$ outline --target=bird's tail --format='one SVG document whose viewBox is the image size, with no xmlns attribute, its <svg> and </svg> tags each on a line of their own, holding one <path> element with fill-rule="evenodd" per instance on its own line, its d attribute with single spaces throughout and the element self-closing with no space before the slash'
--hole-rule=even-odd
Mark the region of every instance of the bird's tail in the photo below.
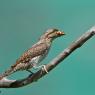
<svg viewBox="0 0 95 95">
<path fill-rule="evenodd" d="M 2 74 L 0 76 L 0 80 L 4 78 L 5 77 L 6 77 L 15 72 L 12 67 L 11 69 L 10 67 L 10 69 L 6 71 Z"/>
</svg>

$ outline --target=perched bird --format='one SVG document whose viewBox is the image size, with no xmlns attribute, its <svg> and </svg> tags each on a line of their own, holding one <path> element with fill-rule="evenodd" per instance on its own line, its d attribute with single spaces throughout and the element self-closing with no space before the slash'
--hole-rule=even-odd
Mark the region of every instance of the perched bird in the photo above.
<svg viewBox="0 0 95 95">
<path fill-rule="evenodd" d="M 15 64 L 10 67 L 10 69 L 9 69 L 2 74 L 0 75 L 0 79 L 4 78 L 4 77 L 8 76 L 13 73 L 17 71 L 25 70 L 32 73 L 30 70 L 30 68 L 35 68 L 33 69 L 42 68 L 48 73 L 47 69 L 46 69 L 45 65 L 39 65 L 40 62 L 45 58 L 48 53 L 51 46 L 52 42 L 54 39 L 63 35 L 65 35 L 65 33 L 60 31 L 57 29 L 50 29 L 48 30 L 40 37 L 39 41 L 35 44 L 29 49 L 23 53 L 21 57 L 17 60 Z"/>
</svg>

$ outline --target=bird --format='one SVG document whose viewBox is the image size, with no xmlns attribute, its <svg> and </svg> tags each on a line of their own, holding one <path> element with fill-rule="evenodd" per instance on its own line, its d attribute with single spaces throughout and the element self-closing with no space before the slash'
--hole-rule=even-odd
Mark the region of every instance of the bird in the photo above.
<svg viewBox="0 0 95 95">
<path fill-rule="evenodd" d="M 10 65 L 10 68 L 0 75 L 0 80 L 4 78 L 5 77 L 6 77 L 14 73 L 14 72 L 21 71 L 25 70 L 31 73 L 33 73 L 30 69 L 32 68 L 37 69 L 41 68 L 45 70 L 47 74 L 48 72 L 45 66 L 45 65 L 38 64 L 47 56 L 53 41 L 55 40 L 53 39 L 55 39 L 64 35 L 65 35 L 64 31 L 61 31 L 57 29 L 48 29 L 39 39 L 37 43 L 32 46 L 32 47 L 27 50 L 16 60 L 15 65 L 14 63 L 11 67 Z"/>
</svg>

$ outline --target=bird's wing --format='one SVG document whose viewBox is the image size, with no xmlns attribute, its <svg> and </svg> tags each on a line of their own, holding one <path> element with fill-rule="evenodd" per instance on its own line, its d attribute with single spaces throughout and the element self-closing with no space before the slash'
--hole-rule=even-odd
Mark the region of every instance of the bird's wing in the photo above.
<svg viewBox="0 0 95 95">
<path fill-rule="evenodd" d="M 30 63 L 28 62 L 32 60 L 31 59 L 37 56 L 41 55 L 46 52 L 48 48 L 46 44 L 45 43 L 41 43 L 36 45 L 35 44 L 32 48 L 28 49 L 25 53 L 24 51 L 24 55 L 23 53 L 22 56 L 17 60 L 15 64 L 10 67 L 14 68 L 17 64 L 22 63 Z"/>
</svg>

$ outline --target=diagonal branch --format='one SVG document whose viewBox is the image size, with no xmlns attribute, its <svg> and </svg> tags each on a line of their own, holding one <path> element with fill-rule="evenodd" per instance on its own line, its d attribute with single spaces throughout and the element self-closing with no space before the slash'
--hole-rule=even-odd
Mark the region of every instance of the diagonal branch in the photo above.
<svg viewBox="0 0 95 95">
<path fill-rule="evenodd" d="M 75 50 L 80 47 L 89 39 L 95 34 L 95 26 L 93 27 L 81 36 L 74 42 L 68 47 L 63 51 L 56 57 L 48 64 L 47 63 L 46 67 L 48 71 L 48 72 L 55 68 L 59 63 L 60 65 L 61 60 L 62 61 L 68 56 Z M 40 69 L 40 70 L 35 73 L 36 74 L 30 75 L 27 77 L 23 79 L 17 80 L 10 80 L 5 78 L 1 80 L 0 81 L 0 88 L 16 88 L 24 86 L 37 81 L 37 80 L 41 78 L 45 75 L 48 74 L 42 69 Z"/>
</svg>

